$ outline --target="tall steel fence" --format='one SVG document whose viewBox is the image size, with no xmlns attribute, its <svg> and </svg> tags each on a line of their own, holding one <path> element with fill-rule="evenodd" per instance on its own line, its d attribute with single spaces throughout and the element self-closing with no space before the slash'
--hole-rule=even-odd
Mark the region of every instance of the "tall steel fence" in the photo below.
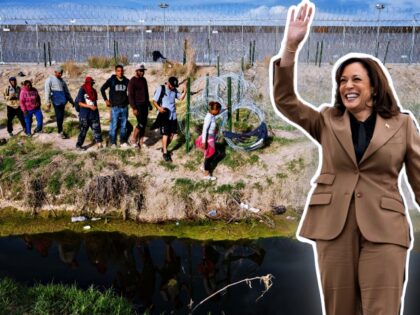
<svg viewBox="0 0 420 315">
<path fill-rule="evenodd" d="M 159 51 L 171 60 L 183 61 L 184 40 L 194 50 L 197 63 L 215 63 L 218 55 L 220 62 L 241 62 L 242 57 L 246 63 L 253 55 L 255 60 L 262 60 L 278 52 L 284 33 L 285 19 L 255 21 L 260 25 L 250 25 L 253 21 L 247 20 L 216 20 L 210 21 L 190 20 L 192 25 L 182 25 L 175 20 L 155 20 L 148 25 L 144 20 L 134 21 L 125 21 L 124 25 L 116 25 L 103 20 L 101 25 L 92 25 L 87 19 L 72 19 L 59 24 L 57 20 L 7 20 L 2 18 L 0 28 L 0 62 L 35 62 L 42 63 L 49 45 L 52 60 L 59 62 L 70 60 L 84 62 L 89 56 L 114 56 L 114 46 L 118 46 L 118 53 L 127 57 L 130 62 L 152 61 L 152 51 Z M 361 52 L 371 54 L 388 63 L 420 63 L 420 54 L 419 27 L 416 19 L 409 21 L 399 21 L 393 25 L 386 25 L 386 21 L 368 20 L 347 20 L 315 20 L 311 29 L 310 35 L 299 57 L 301 62 L 316 63 L 332 63 L 347 52 Z"/>
</svg>

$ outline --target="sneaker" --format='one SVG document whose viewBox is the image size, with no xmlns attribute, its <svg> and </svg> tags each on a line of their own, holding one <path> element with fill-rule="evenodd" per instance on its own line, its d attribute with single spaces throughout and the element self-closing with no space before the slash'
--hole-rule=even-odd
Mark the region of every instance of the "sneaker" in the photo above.
<svg viewBox="0 0 420 315">
<path fill-rule="evenodd" d="M 59 135 L 61 139 L 67 139 L 67 136 L 64 132 L 60 132 Z"/>
<path fill-rule="evenodd" d="M 103 148 L 103 146 L 102 142 L 98 142 L 96 145 L 96 149 L 98 149 L 98 150 Z"/>
<path fill-rule="evenodd" d="M 113 144 L 110 146 L 111 149 L 115 149 L 119 147 L 115 144 Z"/>
<path fill-rule="evenodd" d="M 129 144 L 130 146 L 134 148 L 138 148 L 139 146 L 139 144 L 135 142 L 134 143 L 130 141 Z"/>
<path fill-rule="evenodd" d="M 26 137 L 32 137 L 32 134 L 25 134 Z"/>
<path fill-rule="evenodd" d="M 128 143 L 124 142 L 126 143 L 123 143 L 119 146 L 124 149 L 125 149 L 130 147 Z"/>
<path fill-rule="evenodd" d="M 42 131 L 42 129 L 37 129 L 37 127 L 34 131 L 34 135 L 36 133 L 41 133 Z"/>
<path fill-rule="evenodd" d="M 79 151 L 84 151 L 87 149 L 79 145 L 76 145 L 76 150 Z"/>
<path fill-rule="evenodd" d="M 15 136 L 13 134 L 13 132 L 9 132 L 9 136 L 11 137 Z"/>
<path fill-rule="evenodd" d="M 172 161 L 172 160 L 169 154 L 167 153 L 163 153 L 163 157 L 165 161 L 169 162 Z"/>
<path fill-rule="evenodd" d="M 205 181 L 206 180 L 215 181 L 217 178 L 215 176 L 207 175 L 208 176 L 204 176 Z"/>
</svg>

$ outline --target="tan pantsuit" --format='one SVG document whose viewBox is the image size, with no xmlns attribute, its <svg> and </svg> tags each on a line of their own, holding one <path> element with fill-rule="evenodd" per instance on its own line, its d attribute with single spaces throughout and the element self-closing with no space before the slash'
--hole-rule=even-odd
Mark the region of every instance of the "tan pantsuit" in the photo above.
<svg viewBox="0 0 420 315">
<path fill-rule="evenodd" d="M 338 237 L 332 240 L 317 240 L 316 245 L 318 256 L 318 262 L 325 301 L 325 307 L 327 314 L 346 315 L 397 315 L 401 305 L 401 298 L 405 276 L 405 265 L 407 254 L 407 248 L 396 244 L 380 243 L 373 243 L 364 238 L 357 224 L 354 202 L 354 198 L 352 198 L 344 228 Z"/>
<path fill-rule="evenodd" d="M 320 172 L 313 180 L 313 188 L 309 194 L 303 215 L 297 231 L 297 236 L 312 240 L 316 245 L 321 282 L 324 298 L 326 315 L 400 315 L 402 294 L 405 278 L 405 269 L 408 250 L 412 245 L 411 230 L 407 218 L 408 214 L 398 186 L 398 177 L 404 165 L 408 181 L 414 193 L 416 204 L 420 205 L 420 133 L 411 115 L 400 113 L 387 119 L 377 113 L 374 131 L 368 146 L 359 162 L 356 158 L 352 138 L 349 114 L 347 108 L 344 112 L 326 103 L 318 109 L 305 103 L 297 97 L 294 84 L 294 65 L 281 67 L 280 58 L 272 61 L 273 81 L 273 98 L 274 104 L 281 114 L 290 122 L 295 124 L 323 150 Z"/>
</svg>

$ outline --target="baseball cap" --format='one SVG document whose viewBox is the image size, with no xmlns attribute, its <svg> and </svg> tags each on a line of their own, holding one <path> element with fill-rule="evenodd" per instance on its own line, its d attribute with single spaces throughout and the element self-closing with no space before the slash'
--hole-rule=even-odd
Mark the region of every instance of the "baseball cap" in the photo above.
<svg viewBox="0 0 420 315">
<path fill-rule="evenodd" d="M 54 72 L 63 72 L 63 68 L 60 66 L 56 66 L 54 70 L 56 71 Z"/>
<path fill-rule="evenodd" d="M 17 77 L 10 77 L 9 80 L 9 82 L 13 81 L 17 81 L 16 78 Z"/>
<path fill-rule="evenodd" d="M 144 67 L 146 66 L 142 63 L 143 64 L 137 64 L 136 66 L 136 70 L 146 70 L 148 69 Z"/>
<path fill-rule="evenodd" d="M 178 80 L 177 78 L 172 76 L 172 77 L 169 78 L 168 81 L 171 85 L 175 87 L 175 88 L 179 86 L 178 84 Z"/>
</svg>

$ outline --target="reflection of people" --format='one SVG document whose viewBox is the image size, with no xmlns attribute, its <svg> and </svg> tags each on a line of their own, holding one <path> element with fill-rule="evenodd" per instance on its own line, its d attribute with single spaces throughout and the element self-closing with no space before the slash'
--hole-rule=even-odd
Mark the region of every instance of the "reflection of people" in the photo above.
<svg viewBox="0 0 420 315">
<path fill-rule="evenodd" d="M 412 116 L 401 113 L 395 96 L 386 75 L 387 71 L 377 59 L 368 55 L 352 54 L 342 59 L 335 73 L 336 86 L 334 106 L 326 106 L 319 110 L 304 103 L 298 98 L 294 89 L 294 64 L 298 58 L 296 51 L 308 32 L 313 4 L 302 3 L 297 11 L 293 7 L 286 28 L 284 46 L 281 55 L 273 57 L 271 65 L 273 78 L 273 100 L 277 109 L 290 121 L 298 125 L 323 148 L 322 163 L 313 193 L 309 197 L 309 203 L 296 235 L 313 241 L 316 246 L 320 279 L 322 285 L 326 314 L 331 315 L 358 315 L 358 310 L 363 309 L 363 314 L 396 314 L 401 311 L 401 296 L 407 274 L 405 268 L 407 253 L 411 246 L 410 229 L 406 216 L 404 203 L 397 185 L 399 174 L 404 163 L 408 180 L 414 192 L 416 201 L 420 203 L 420 136 Z"/>
</svg>

